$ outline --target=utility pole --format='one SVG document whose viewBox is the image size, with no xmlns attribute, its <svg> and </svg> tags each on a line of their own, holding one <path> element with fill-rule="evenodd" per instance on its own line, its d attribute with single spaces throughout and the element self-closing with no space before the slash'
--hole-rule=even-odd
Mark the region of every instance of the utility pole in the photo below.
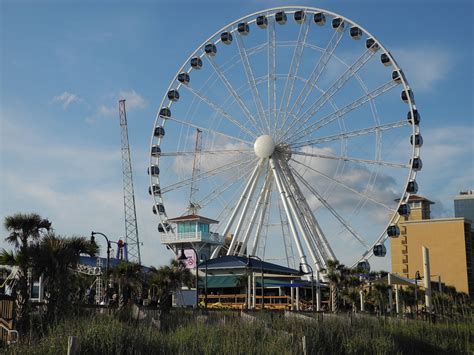
<svg viewBox="0 0 474 355">
<path fill-rule="evenodd" d="M 129 260 L 141 264 L 140 247 L 138 232 L 134 192 L 132 171 L 130 153 L 125 105 L 125 100 L 119 100 L 119 113 L 121 132 L 121 150 L 122 160 L 123 182 L 124 209 L 125 219 L 125 231 L 126 241 L 128 248 Z"/>
<path fill-rule="evenodd" d="M 196 135 L 195 152 L 193 164 L 192 179 L 191 187 L 190 192 L 188 212 L 191 214 L 196 214 L 200 207 L 196 200 L 196 194 L 199 189 L 197 183 L 195 181 L 200 172 L 200 165 L 202 145 L 202 132 L 200 129 L 196 129 Z"/>
</svg>

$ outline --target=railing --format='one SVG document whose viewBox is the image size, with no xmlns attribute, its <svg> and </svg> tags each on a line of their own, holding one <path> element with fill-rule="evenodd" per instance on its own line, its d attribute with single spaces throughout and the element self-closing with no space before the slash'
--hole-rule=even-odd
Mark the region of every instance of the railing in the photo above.
<svg viewBox="0 0 474 355">
<path fill-rule="evenodd" d="M 1 322 L 0 321 L 0 326 L 2 335 L 2 339 L 6 338 L 6 339 L 7 344 L 11 344 L 16 343 L 19 341 L 19 334 L 17 330 L 11 329 L 10 329 L 5 325 Z M 16 334 L 15 335 L 14 339 L 12 339 L 12 334 Z M 6 333 L 6 337 L 4 335 L 5 331 Z"/>
<path fill-rule="evenodd" d="M 183 233 L 179 232 L 175 234 L 166 234 L 161 237 L 161 242 L 166 244 L 167 243 L 178 243 L 183 242 L 181 243 L 192 242 L 199 242 L 203 241 L 218 244 L 224 244 L 224 237 L 217 233 L 209 232 L 203 232 L 199 231 L 197 232 L 191 232 Z"/>
</svg>

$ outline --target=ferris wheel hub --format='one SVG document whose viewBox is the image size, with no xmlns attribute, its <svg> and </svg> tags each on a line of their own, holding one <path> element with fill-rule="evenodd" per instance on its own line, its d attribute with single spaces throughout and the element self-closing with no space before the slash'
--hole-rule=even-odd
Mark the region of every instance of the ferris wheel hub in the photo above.
<svg viewBox="0 0 474 355">
<path fill-rule="evenodd" d="M 254 144 L 254 150 L 256 155 L 261 158 L 266 158 L 270 157 L 273 153 L 275 149 L 275 143 L 273 139 L 270 135 L 260 135 L 256 140 Z"/>
</svg>

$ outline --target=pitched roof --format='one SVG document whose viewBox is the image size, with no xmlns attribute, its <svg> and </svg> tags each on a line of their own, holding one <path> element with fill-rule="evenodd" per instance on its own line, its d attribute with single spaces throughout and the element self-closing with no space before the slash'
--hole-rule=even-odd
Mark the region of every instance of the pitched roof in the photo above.
<svg viewBox="0 0 474 355">
<path fill-rule="evenodd" d="M 199 221 L 211 224 L 216 223 L 220 223 L 216 220 L 212 219 L 198 215 L 194 214 L 190 214 L 192 215 L 187 215 L 168 219 L 168 222 L 172 222 L 191 221 Z"/>
<path fill-rule="evenodd" d="M 266 273 L 282 274 L 293 275 L 300 275 L 299 269 L 297 270 L 271 263 L 252 258 L 248 258 L 245 256 L 224 256 L 217 258 L 211 259 L 207 261 L 207 265 L 208 270 L 224 269 L 251 269 L 256 271 L 260 271 L 263 266 L 263 271 Z M 199 263 L 199 268 L 205 268 L 206 262 Z"/>
</svg>

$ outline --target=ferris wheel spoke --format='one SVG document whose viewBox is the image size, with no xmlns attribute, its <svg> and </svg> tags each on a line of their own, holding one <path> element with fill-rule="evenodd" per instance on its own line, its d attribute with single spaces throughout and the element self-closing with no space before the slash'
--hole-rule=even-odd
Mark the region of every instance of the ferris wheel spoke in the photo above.
<svg viewBox="0 0 474 355">
<path fill-rule="evenodd" d="M 324 51 L 319 58 L 313 70 L 310 75 L 309 80 L 305 84 L 302 89 L 297 98 L 290 111 L 286 116 L 287 117 L 293 114 L 293 113 L 296 108 L 295 116 L 297 116 L 306 102 L 308 98 L 316 86 L 317 82 L 324 71 L 328 63 L 332 57 L 334 52 L 338 46 L 344 34 L 345 30 L 341 31 L 335 31 Z M 282 126 L 283 128 L 286 120 Z"/>
<path fill-rule="evenodd" d="M 207 178 L 218 175 L 235 168 L 243 165 L 251 160 L 255 160 L 255 158 L 250 159 L 243 161 L 235 161 L 205 172 L 199 174 L 194 177 L 188 178 L 177 182 L 162 188 L 161 189 L 161 195 L 177 189 L 191 184 L 195 181 L 201 180 Z"/>
<path fill-rule="evenodd" d="M 236 102 L 243 112 L 247 119 L 258 132 L 262 133 L 262 127 L 259 126 L 255 118 L 250 111 L 232 85 L 218 64 L 210 57 L 206 55 L 206 57 L 214 70 L 219 77 L 229 93 L 232 95 Z"/>
<path fill-rule="evenodd" d="M 270 188 L 266 190 L 263 200 L 262 206 L 257 223 L 252 248 L 251 255 L 256 255 L 258 249 L 263 249 L 262 255 L 264 254 L 266 241 L 267 236 L 265 232 L 263 232 L 266 220 L 268 223 L 269 214 L 271 207 L 270 203 L 271 201 L 271 185 Z"/>
<path fill-rule="evenodd" d="M 208 97 L 201 93 L 195 90 L 189 85 L 182 85 L 185 87 L 194 95 L 204 102 L 215 111 L 225 118 L 230 122 L 239 128 L 243 132 L 252 137 L 256 138 L 257 134 L 248 129 L 238 120 L 228 113 L 221 107 L 215 103 L 211 101 Z"/>
<path fill-rule="evenodd" d="M 269 133 L 270 133 L 270 124 L 264 111 L 261 97 L 258 90 L 252 68 L 247 53 L 244 43 L 240 35 L 237 35 L 237 46 L 241 57 L 241 61 L 245 70 L 247 78 L 248 83 L 251 89 L 254 102 L 257 109 L 260 120 L 261 123 L 265 122 Z"/>
<path fill-rule="evenodd" d="M 327 210 L 329 210 L 338 221 L 343 225 L 356 240 L 366 248 L 369 249 L 370 247 L 368 244 L 354 229 L 321 195 L 296 171 L 293 167 L 292 170 L 295 175 L 310 192 L 318 199 L 321 204 L 325 206 Z"/>
<path fill-rule="evenodd" d="M 231 150 L 207 150 L 199 151 L 199 154 L 204 155 L 209 155 L 230 154 L 237 154 L 235 153 L 243 154 L 254 153 L 253 149 L 235 149 Z M 195 155 L 197 151 L 179 151 L 175 152 L 164 152 L 160 153 L 161 158 L 162 157 L 167 156 L 184 156 Z"/>
<path fill-rule="evenodd" d="M 314 139 L 291 144 L 290 145 L 292 149 L 299 148 L 305 146 L 311 146 L 325 143 L 333 141 L 356 137 L 380 132 L 387 130 L 398 128 L 410 125 L 408 120 L 399 121 L 375 126 L 353 131 L 340 133 L 340 134 L 331 135 L 323 137 L 319 137 Z"/>
<path fill-rule="evenodd" d="M 305 167 L 318 175 L 323 177 L 352 192 L 365 199 L 369 200 L 375 204 L 382 207 L 391 212 L 397 211 L 393 209 L 389 206 L 355 189 L 351 187 L 345 183 L 333 177 L 328 176 L 328 175 L 309 166 L 291 157 L 291 161 Z"/>
<path fill-rule="evenodd" d="M 404 168 L 409 169 L 411 165 L 407 164 L 402 164 L 396 163 L 377 160 L 363 159 L 355 158 L 344 156 L 336 156 L 324 154 L 304 152 L 302 151 L 289 151 L 293 155 L 298 155 L 319 158 L 335 160 L 355 162 L 355 163 L 375 165 L 388 166 L 398 168 Z"/>
<path fill-rule="evenodd" d="M 290 142 L 290 144 L 310 135 L 315 131 L 323 127 L 366 103 L 388 91 L 399 84 L 391 79 L 390 81 L 384 84 L 372 91 L 360 97 L 351 103 L 307 126 L 302 128 L 301 129 L 286 137 L 286 140 Z"/>
<path fill-rule="evenodd" d="M 267 87 L 268 101 L 268 114 L 271 121 L 276 122 L 276 60 L 276 44 L 275 21 L 275 17 L 269 17 L 268 20 L 267 41 L 268 47 L 267 45 L 268 72 L 267 81 L 268 89 Z"/>
<path fill-rule="evenodd" d="M 242 179 L 246 179 L 250 174 L 251 170 L 247 169 L 252 165 L 252 162 L 248 162 L 250 163 L 239 170 L 244 171 L 242 174 L 236 174 L 231 180 L 226 180 L 221 184 L 213 189 L 210 193 L 205 196 L 200 200 L 197 203 L 201 208 L 213 202 L 218 198 L 226 191 L 233 187 L 236 183 L 241 182 Z"/>
<path fill-rule="evenodd" d="M 298 125 L 296 129 L 298 129 L 306 124 L 327 102 L 331 98 L 343 87 L 347 81 L 351 78 L 371 59 L 375 52 L 367 50 L 332 84 L 331 84 L 329 88 L 323 92 L 323 94 L 297 119 L 292 122 L 283 134 L 284 137 L 296 124 Z"/>
<path fill-rule="evenodd" d="M 252 141 L 245 140 L 231 135 L 218 131 L 214 129 L 205 128 L 203 127 L 190 122 L 186 121 L 173 117 L 167 117 L 167 121 L 168 120 L 184 125 L 201 130 L 201 131 L 206 132 L 228 138 L 233 140 L 251 145 L 253 145 Z"/>
<path fill-rule="evenodd" d="M 277 127 L 279 127 L 280 116 L 283 115 L 282 120 L 286 120 L 286 117 L 293 93 L 295 81 L 299 68 L 307 37 L 310 29 L 311 17 L 306 16 L 303 24 L 301 25 L 297 41 L 294 49 L 289 71 L 286 80 L 284 88 L 282 97 L 278 111 L 275 121 L 275 132 L 277 132 Z M 284 106 L 284 112 L 283 109 L 283 104 Z"/>
</svg>

